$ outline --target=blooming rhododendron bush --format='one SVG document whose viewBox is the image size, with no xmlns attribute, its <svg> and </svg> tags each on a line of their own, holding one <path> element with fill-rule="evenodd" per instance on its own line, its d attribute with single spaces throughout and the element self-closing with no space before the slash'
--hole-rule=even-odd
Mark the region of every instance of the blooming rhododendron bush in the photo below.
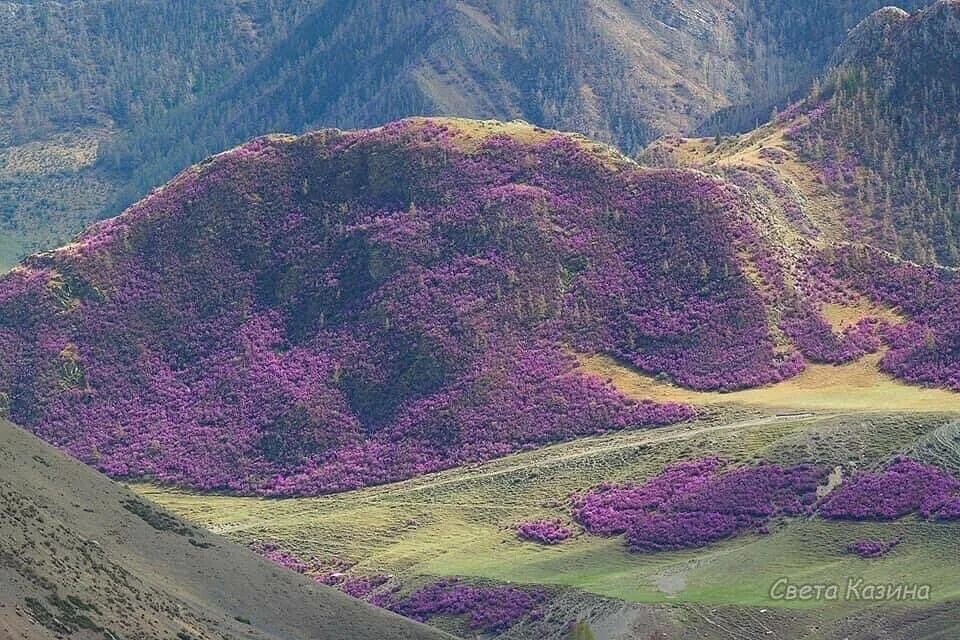
<svg viewBox="0 0 960 640">
<path fill-rule="evenodd" d="M 888 540 L 858 539 L 851 543 L 847 546 L 847 551 L 863 558 L 876 558 L 887 554 L 901 542 L 900 538 L 895 538 Z"/>
<path fill-rule="evenodd" d="M 369 576 L 348 574 L 352 564 L 335 558 L 324 561 L 318 558 L 303 560 L 274 542 L 259 541 L 249 544 L 250 548 L 270 561 L 298 573 L 306 575 L 318 582 L 334 587 L 351 596 L 425 623 L 437 616 L 463 616 L 470 629 L 489 633 L 504 631 L 525 618 L 538 619 L 543 615 L 539 607 L 546 599 L 546 593 L 540 589 L 527 589 L 498 585 L 481 585 L 465 583 L 456 578 L 438 579 L 400 596 L 404 584 L 388 575 L 380 574 Z"/>
<path fill-rule="evenodd" d="M 559 520 L 537 520 L 519 523 L 516 528 L 517 534 L 520 539 L 551 545 L 559 543 L 571 537 L 573 532 Z"/>
<path fill-rule="evenodd" d="M 911 513 L 919 513 L 922 517 L 940 520 L 954 520 L 958 515 L 956 506 L 960 501 L 960 481 L 948 472 L 936 466 L 915 461 L 908 458 L 897 458 L 879 472 L 858 472 L 827 496 L 818 510 L 823 517 L 840 520 L 893 520 Z"/>
<path fill-rule="evenodd" d="M 826 477 L 827 469 L 805 464 L 791 467 L 769 464 L 730 468 L 717 458 L 709 457 L 698 460 L 681 462 L 669 466 L 642 484 L 604 484 L 573 498 L 573 516 L 590 533 L 604 535 L 625 534 L 630 551 L 646 552 L 700 547 L 748 531 L 764 533 L 771 518 L 809 513 L 816 500 L 818 484 Z"/>
<path fill-rule="evenodd" d="M 0 408 L 36 433 L 115 476 L 146 476 L 194 487 L 277 495 L 324 493 L 395 480 L 544 443 L 617 429 L 667 424 L 692 418 L 690 407 L 628 400 L 607 383 L 580 372 L 570 349 L 611 353 L 640 368 L 697 388 L 730 389 L 776 381 L 801 370 L 799 354 L 774 347 L 762 296 L 742 272 L 741 255 L 758 237 L 737 189 L 700 173 L 644 169 L 591 152 L 574 139 L 558 135 L 524 143 L 502 135 L 464 144 L 455 130 L 429 122 L 408 121 L 369 131 L 257 140 L 189 170 L 117 218 L 101 223 L 61 250 L 32 257 L 0 282 Z M 775 260 L 765 257 L 759 267 L 768 281 L 782 280 Z"/>
</svg>

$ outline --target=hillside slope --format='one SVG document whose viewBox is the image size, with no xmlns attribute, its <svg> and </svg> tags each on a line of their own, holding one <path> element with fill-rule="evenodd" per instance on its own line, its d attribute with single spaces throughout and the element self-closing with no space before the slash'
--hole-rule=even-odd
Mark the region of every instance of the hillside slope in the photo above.
<svg viewBox="0 0 960 640">
<path fill-rule="evenodd" d="M 308 638 L 430 639 L 448 637 L 426 627 L 369 606 L 259 558 L 250 551 L 178 519 L 5 421 L 0 422 L 0 636 L 9 640 L 59 638 L 119 638 L 269 640 Z"/>
<path fill-rule="evenodd" d="M 417 584 L 425 576 L 454 575 L 515 585 L 552 585 L 540 619 L 523 621 L 501 636 L 504 640 L 571 640 L 570 620 L 582 620 L 597 640 L 760 640 L 767 638 L 798 640 L 877 640 L 949 640 L 960 633 L 960 593 L 953 556 L 960 541 L 960 522 L 927 522 L 911 516 L 891 522 L 836 522 L 814 517 L 790 518 L 772 525 L 768 533 L 733 537 L 696 549 L 630 553 L 619 538 L 588 535 L 571 517 L 570 499 L 602 483 L 634 483 L 654 476 L 668 464 L 713 455 L 743 462 L 759 459 L 790 466 L 806 460 L 850 470 L 870 468 L 907 449 L 945 457 L 954 473 L 960 471 L 960 443 L 951 436 L 957 434 L 960 394 L 954 394 L 944 414 L 909 412 L 887 413 L 864 402 L 864 413 L 838 412 L 818 406 L 798 414 L 744 415 L 645 432 L 609 434 L 516 454 L 475 468 L 455 469 L 408 481 L 331 496 L 274 501 L 197 493 L 137 484 L 134 489 L 184 516 L 243 543 L 271 539 L 303 561 L 338 559 L 350 576 L 389 574 L 396 581 Z M 846 599 L 787 603 L 770 597 L 770 586 L 784 576 L 814 584 L 832 584 L 857 576 L 876 583 L 922 582 L 933 586 L 929 601 L 898 602 Z M 556 544 L 539 544 L 517 536 L 517 522 L 560 521 L 574 535 Z M 902 543 L 888 557 L 867 559 L 845 552 L 846 545 L 860 538 L 888 540 L 898 537 Z M 852 387 L 840 391 L 856 402 L 861 390 Z M 718 504 L 725 499 L 720 491 L 710 497 Z"/>
<path fill-rule="evenodd" d="M 298 132 L 323 127 L 364 128 L 412 115 L 445 115 L 506 120 L 521 118 L 544 127 L 575 131 L 633 153 L 657 136 L 703 128 L 711 131 L 748 127 L 765 118 L 772 108 L 805 91 L 847 33 L 861 18 L 883 5 L 882 0 L 817 0 L 799 8 L 788 0 L 674 0 L 650 3 L 633 0 L 530 2 L 514 0 L 449 0 L 409 4 L 345 0 L 323 4 L 302 21 L 287 39 L 221 91 L 149 128 L 141 128 L 106 153 L 136 166 L 132 196 L 170 176 L 170 171 L 266 131 Z M 904 0 L 907 9 L 923 6 L 925 0 Z"/>
<path fill-rule="evenodd" d="M 960 94 L 960 65 L 956 46 L 960 17 L 960 1 L 942 0 L 913 15 L 892 7 L 876 12 L 856 28 L 837 55 L 834 70 L 811 94 L 763 126 L 740 136 L 705 139 L 666 138 L 652 145 L 643 156 L 649 162 L 663 165 L 696 167 L 742 186 L 802 231 L 808 243 L 801 249 L 827 289 L 838 284 L 907 319 L 884 331 L 884 341 L 890 348 L 879 361 L 882 369 L 910 382 L 960 388 L 960 292 L 956 262 L 957 193 L 960 183 L 955 101 Z M 849 315 L 839 314 L 838 321 L 851 320 Z M 779 236 L 791 244 L 789 233 Z"/>
<path fill-rule="evenodd" d="M 878 251 L 831 244 L 829 255 L 817 230 L 781 202 L 763 200 L 742 176 L 713 177 L 698 171 L 642 168 L 600 144 L 518 123 L 412 119 L 374 130 L 260 138 L 193 168 L 119 217 L 95 226 L 68 247 L 31 257 L 0 282 L 0 409 L 35 433 L 116 477 L 140 476 L 200 488 L 274 495 L 326 493 L 389 482 L 579 436 L 686 421 L 695 414 L 688 405 L 630 399 L 582 367 L 574 352 L 606 354 L 641 371 L 693 389 L 729 391 L 791 379 L 811 363 L 844 364 L 884 348 L 881 367 L 905 380 L 958 388 L 960 360 L 953 356 L 960 287 L 950 273 L 895 263 Z"/>
<path fill-rule="evenodd" d="M 782 321 L 786 268 L 765 244 L 766 210 L 753 207 L 738 188 L 700 173 L 642 169 L 603 146 L 526 125 L 468 121 L 407 120 L 374 130 L 259 139 L 192 169 L 114 220 L 96 226 L 63 250 L 34 256 L 0 281 L 0 393 L 9 416 L 81 458 L 117 475 L 142 474 L 201 487 L 273 493 L 325 492 L 388 481 L 579 435 L 680 421 L 692 416 L 687 406 L 629 402 L 600 379 L 581 373 L 570 349 L 612 353 L 638 367 L 695 388 L 734 389 L 789 378 L 804 367 L 801 354 L 773 324 Z M 828 334 L 823 359 L 861 352 L 856 336 Z M 815 318 L 813 310 L 789 326 Z"/>
<path fill-rule="evenodd" d="M 218 2 L 211 6 L 166 1 L 98 0 L 94 2 L 0 2 L 0 270 L 6 270 L 26 252 L 58 245 L 109 210 L 125 180 L 116 167 L 98 160 L 100 151 L 124 133 L 160 120 L 169 110 L 196 102 L 240 72 L 252 60 L 256 60 L 287 33 L 315 2 L 263 0 Z"/>
<path fill-rule="evenodd" d="M 914 16 L 893 9 L 877 12 L 855 29 L 843 47 L 837 52 L 834 69 L 801 108 L 806 118 L 793 124 L 786 134 L 805 159 L 821 171 L 825 181 L 845 197 L 852 234 L 865 234 L 876 245 L 914 261 L 958 266 L 960 259 L 960 118 L 960 1 L 940 0 Z"/>
</svg>

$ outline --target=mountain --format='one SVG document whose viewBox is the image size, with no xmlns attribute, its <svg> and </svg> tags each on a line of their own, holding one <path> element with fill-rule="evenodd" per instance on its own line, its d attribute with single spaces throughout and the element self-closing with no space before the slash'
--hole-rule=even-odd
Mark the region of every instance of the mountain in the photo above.
<svg viewBox="0 0 960 640">
<path fill-rule="evenodd" d="M 0 635 L 9 639 L 90 638 L 263 639 L 301 638 L 438 639 L 448 636 L 360 602 L 268 562 L 244 548 L 179 519 L 66 456 L 5 421 L 0 421 L 0 489 L 2 500 L 0 524 Z"/>
<path fill-rule="evenodd" d="M 805 160 L 816 165 L 847 201 L 849 223 L 854 233 L 867 235 L 874 244 L 913 261 L 957 266 L 960 258 L 960 140 L 957 115 L 960 110 L 960 4 L 954 0 L 940 0 L 927 9 L 912 16 L 892 8 L 876 13 L 859 26 L 837 54 L 833 70 L 801 107 L 806 116 L 787 132 Z"/>
<path fill-rule="evenodd" d="M 580 132 L 633 153 L 659 135 L 698 130 L 714 133 L 747 128 L 806 89 L 850 27 L 883 2 L 879 0 L 818 0 L 799 6 L 788 0 L 609 0 L 546 2 L 486 0 L 398 3 L 364 0 L 226 2 L 209 11 L 172 2 L 100 0 L 93 2 L 4 3 L 0 35 L 10 45 L 0 53 L 0 163 L 0 267 L 8 267 L 27 251 L 59 245 L 92 220 L 113 215 L 191 163 L 262 133 L 330 127 L 370 127 L 409 115 L 451 115 L 509 120 L 519 117 L 546 127 Z M 921 0 L 908 0 L 906 8 L 921 6 Z"/>
<path fill-rule="evenodd" d="M 759 202 L 781 213 L 809 244 L 799 244 L 783 233 L 794 253 L 802 252 L 826 289 L 845 288 L 903 314 L 909 321 L 884 333 L 889 350 L 882 356 L 881 369 L 912 382 L 960 389 L 960 348 L 958 284 L 953 250 L 957 184 L 955 109 L 949 107 L 960 93 L 960 66 L 955 49 L 960 2 L 942 0 L 913 15 L 894 8 L 880 10 L 858 26 L 837 53 L 834 70 L 809 95 L 760 128 L 738 136 L 703 139 L 666 138 L 653 144 L 643 155 L 647 162 L 673 167 L 688 166 L 717 175 L 750 191 Z"/>
</svg>

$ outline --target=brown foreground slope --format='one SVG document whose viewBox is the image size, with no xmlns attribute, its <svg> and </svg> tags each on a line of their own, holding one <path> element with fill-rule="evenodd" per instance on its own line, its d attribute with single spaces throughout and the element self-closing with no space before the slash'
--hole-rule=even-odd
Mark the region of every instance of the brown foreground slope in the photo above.
<svg viewBox="0 0 960 640">
<path fill-rule="evenodd" d="M 415 640 L 449 637 L 437 631 L 367 605 L 272 564 L 237 545 L 183 522 L 7 422 L 0 421 L 0 639 L 64 638 L 204 640 L 306 638 L 326 639 Z"/>
</svg>

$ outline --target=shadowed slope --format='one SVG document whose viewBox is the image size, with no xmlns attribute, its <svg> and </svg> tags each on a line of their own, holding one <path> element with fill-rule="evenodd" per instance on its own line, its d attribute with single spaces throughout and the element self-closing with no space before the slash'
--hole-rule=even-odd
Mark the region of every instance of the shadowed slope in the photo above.
<svg viewBox="0 0 960 640">
<path fill-rule="evenodd" d="M 248 550 L 180 520 L 6 422 L 0 421 L 0 622 L 0 637 L 20 640 L 62 637 L 109 638 L 251 639 L 338 638 L 415 640 L 448 637 L 441 633 L 364 604 L 260 558 Z"/>
</svg>

